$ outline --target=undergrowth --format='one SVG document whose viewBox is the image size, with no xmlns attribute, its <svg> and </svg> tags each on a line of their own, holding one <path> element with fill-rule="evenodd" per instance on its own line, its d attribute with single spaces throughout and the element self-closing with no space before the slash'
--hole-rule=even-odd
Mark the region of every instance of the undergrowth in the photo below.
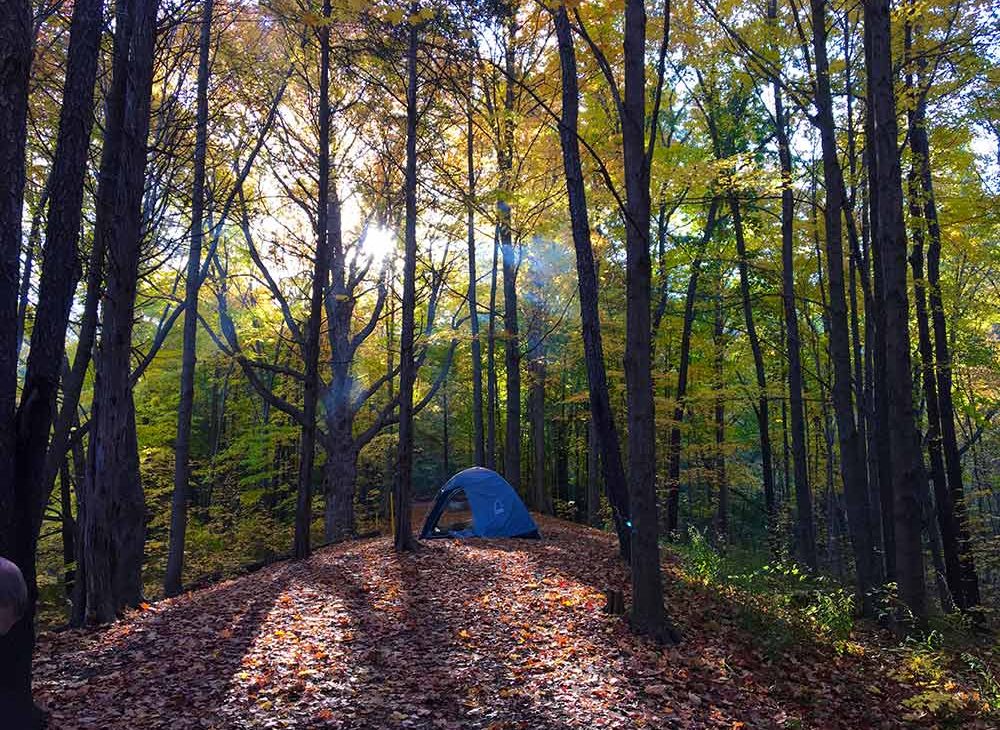
<svg viewBox="0 0 1000 730">
<path fill-rule="evenodd" d="M 989 611 L 979 611 L 974 621 L 968 613 L 936 615 L 925 632 L 900 639 L 881 629 L 857 622 L 855 597 L 852 589 L 825 576 L 812 574 L 790 559 L 765 560 L 759 553 L 750 553 L 729 547 L 724 552 L 716 547 L 706 533 L 691 527 L 686 541 L 672 544 L 687 579 L 724 593 L 738 608 L 738 621 L 764 652 L 774 659 L 798 641 L 810 640 L 828 643 L 839 655 L 883 654 L 894 677 L 913 689 L 913 694 L 903 701 L 906 719 L 916 722 L 930 719 L 939 727 L 1000 727 L 1000 643 L 984 645 L 982 626 L 989 623 Z M 892 583 L 874 595 L 879 614 L 887 618 L 898 603 Z"/>
</svg>

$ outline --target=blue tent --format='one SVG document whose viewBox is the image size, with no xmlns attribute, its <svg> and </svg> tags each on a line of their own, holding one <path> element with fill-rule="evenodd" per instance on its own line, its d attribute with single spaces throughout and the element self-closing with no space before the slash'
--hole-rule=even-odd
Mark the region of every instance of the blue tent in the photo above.
<svg viewBox="0 0 1000 730">
<path fill-rule="evenodd" d="M 482 467 L 472 467 L 456 474 L 441 488 L 433 507 L 428 514 L 421 534 L 421 538 L 454 537 L 514 537 L 539 538 L 537 526 L 520 498 L 508 482 L 496 472 Z M 467 499 L 472 518 L 471 528 L 457 530 L 442 529 L 437 524 L 450 504 L 460 503 L 463 494 Z"/>
</svg>

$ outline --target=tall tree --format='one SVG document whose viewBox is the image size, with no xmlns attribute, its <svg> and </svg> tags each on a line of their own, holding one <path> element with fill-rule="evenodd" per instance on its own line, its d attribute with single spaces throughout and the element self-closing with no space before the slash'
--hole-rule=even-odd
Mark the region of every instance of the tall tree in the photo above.
<svg viewBox="0 0 1000 730">
<path fill-rule="evenodd" d="M 515 247 L 512 228 L 512 194 L 514 183 L 514 145 L 516 125 L 515 114 L 515 44 L 518 27 L 517 13 L 518 5 L 514 0 L 505 0 L 501 16 L 505 27 L 504 61 L 505 71 L 503 110 L 499 117 L 498 156 L 499 181 L 498 222 L 502 261 L 504 313 L 504 344 L 506 379 L 506 396 L 504 462 L 504 476 L 515 489 L 519 489 L 521 465 L 521 403 L 520 344 L 518 334 L 518 302 L 516 282 L 520 256 Z"/>
<path fill-rule="evenodd" d="M 412 550 L 414 546 L 411 524 L 413 449 L 413 419 L 415 372 L 414 349 L 416 294 L 416 257 L 417 173 L 416 144 L 417 140 L 418 48 L 418 2 L 414 0 L 410 5 L 407 26 L 406 152 L 404 189 L 405 199 L 405 223 L 400 352 L 399 437 L 395 497 L 394 547 L 399 552 Z"/>
<path fill-rule="evenodd" d="M 0 529 L 0 553 L 11 554 L 16 543 L 14 520 L 16 512 L 14 419 L 17 389 L 17 324 L 19 265 L 22 237 L 22 211 L 25 180 L 25 158 L 29 73 L 32 60 L 32 14 L 29 0 L 13 0 L 0 7 Z"/>
<path fill-rule="evenodd" d="M 15 0 L 0 7 L 0 554 L 13 560 L 24 573 L 29 589 L 28 615 L 0 640 L 0 691 L 28 707 L 31 701 L 31 660 L 34 642 L 35 558 L 29 516 L 36 511 L 32 502 L 38 496 L 26 490 L 17 477 L 15 416 L 20 331 L 18 326 L 19 266 L 22 238 L 22 211 L 24 195 L 29 74 L 31 69 L 33 32 L 31 7 L 27 0 Z M 46 408 L 43 401 L 37 410 Z"/>
<path fill-rule="evenodd" d="M 551 491 L 547 488 L 546 473 L 545 410 L 545 392 L 547 369 L 545 358 L 545 344 L 542 340 L 540 318 L 536 311 L 528 330 L 530 357 L 528 365 L 529 385 L 529 400 L 528 405 L 531 441 L 531 488 L 529 501 L 534 509 L 545 514 L 553 514 Z"/>
<path fill-rule="evenodd" d="M 490 278 L 490 289 L 488 313 L 487 338 L 487 386 L 486 403 L 487 413 L 485 459 L 485 466 L 490 469 L 495 470 L 497 466 L 497 438 L 498 384 L 496 368 L 496 306 L 498 277 L 499 241 L 499 235 L 496 229 L 494 233 L 493 250 Z"/>
<path fill-rule="evenodd" d="M 155 39 L 157 0 L 138 0 L 120 5 L 119 21 L 131 29 L 127 67 L 116 67 L 126 74 L 117 183 L 114 198 L 114 214 L 107 241 L 108 273 L 104 299 L 100 346 L 97 357 L 88 462 L 83 500 L 85 507 L 81 521 L 81 548 L 84 564 L 86 616 L 90 622 L 111 622 L 123 608 L 138 605 L 142 597 L 141 575 L 145 532 L 145 507 L 140 475 L 131 374 L 132 338 L 139 263 L 144 235 L 142 200 L 146 165 Z"/>
<path fill-rule="evenodd" d="M 482 375 L 482 359 L 480 335 L 479 310 L 477 304 L 477 284 L 475 213 L 477 180 L 475 158 L 475 126 L 473 100 L 475 92 L 475 77 L 474 70 L 470 70 L 469 81 L 469 98 L 466 116 L 466 158 L 467 168 L 466 217 L 468 254 L 468 272 L 469 280 L 467 297 L 470 317 L 472 372 L 472 408 L 474 459 L 476 466 L 486 466 L 483 408 Z"/>
<path fill-rule="evenodd" d="M 204 230 L 205 182 L 207 142 L 209 65 L 211 46 L 211 31 L 214 0 L 205 0 L 202 11 L 196 96 L 195 144 L 193 159 L 193 176 L 191 210 L 190 243 L 185 285 L 185 305 L 182 350 L 182 364 L 174 469 L 174 481 L 172 498 L 168 560 L 163 589 L 168 596 L 175 595 L 181 591 L 187 518 L 187 506 L 190 490 L 191 467 L 190 460 L 197 336 L 198 298 L 200 286 L 201 253 Z"/>
<path fill-rule="evenodd" d="M 319 126 L 317 211 L 316 226 L 316 243 L 308 322 L 306 326 L 304 355 L 305 367 L 302 432 L 300 446 L 294 548 L 295 557 L 307 558 L 311 552 L 310 537 L 313 469 L 315 456 L 316 428 L 319 388 L 319 356 L 324 294 L 328 278 L 329 255 L 328 250 L 328 237 L 330 178 L 330 80 L 329 74 L 331 1 L 324 0 L 322 9 L 323 17 L 318 32 L 320 47 L 320 81 L 318 118 Z"/>
<path fill-rule="evenodd" d="M 650 171 L 657 130 L 655 126 L 662 86 L 663 60 L 668 40 L 669 1 L 665 7 L 663 41 L 654 104 L 653 124 L 647 152 L 646 126 L 646 12 L 643 0 L 626 0 L 624 32 L 624 91 L 621 106 L 622 141 L 626 198 L 626 335 L 625 366 L 629 435 L 630 512 L 633 525 L 631 560 L 633 596 L 631 619 L 635 631 L 665 642 L 676 642 L 678 638 L 664 607 L 658 536 L 656 488 L 655 427 L 652 370 L 650 218 Z"/>
<path fill-rule="evenodd" d="M 794 261 L 794 195 L 792 187 L 792 159 L 781 82 L 775 77 L 772 84 L 775 108 L 775 127 L 778 146 L 780 172 L 782 177 L 781 204 L 782 274 L 782 294 L 788 364 L 789 409 L 791 418 L 792 451 L 796 500 L 796 544 L 800 560 L 813 570 L 817 569 L 816 539 L 812 510 L 812 493 L 808 478 L 801 347 L 795 292 Z M 777 24 L 777 0 L 768 0 L 768 15 L 771 25 Z"/>
<path fill-rule="evenodd" d="M 912 68 L 908 70 L 908 85 L 914 92 L 913 108 L 909 112 L 908 134 L 911 153 L 911 170 L 909 178 L 909 206 L 914 225 L 913 264 L 923 381 L 927 406 L 928 448 L 943 452 L 943 462 L 932 452 L 932 470 L 935 476 L 935 498 L 948 575 L 948 585 L 956 605 L 966 610 L 980 602 L 978 575 L 969 542 L 969 533 L 962 461 L 957 439 L 952 391 L 952 361 L 940 282 L 941 234 L 931 172 L 927 109 L 931 80 L 926 55 L 913 52 L 916 69 L 915 80 Z M 928 240 L 926 280 L 918 270 L 922 255 L 922 245 L 925 233 Z M 906 42 L 909 49 L 917 30 L 908 25 Z M 928 323 L 928 308 L 924 298 L 929 299 L 933 338 Z M 936 414 L 931 414 L 932 398 L 936 407 Z"/>
<path fill-rule="evenodd" d="M 847 502 L 850 532 L 857 572 L 857 594 L 864 613 L 870 616 L 874 610 L 870 591 L 880 580 L 880 570 L 874 557 L 864 445 L 858 432 L 852 394 L 851 357 L 844 271 L 843 240 L 843 177 L 839 161 L 827 49 L 826 0 L 811 0 L 813 43 L 815 61 L 814 102 L 817 110 L 814 121 L 820 133 L 825 191 L 824 226 L 830 300 L 829 305 L 829 346 L 833 367 L 832 395 L 840 447 L 840 463 Z"/>
<path fill-rule="evenodd" d="M 724 544 L 729 540 L 729 488 L 727 476 L 725 448 L 726 430 L 725 395 L 725 337 L 722 281 L 724 273 L 721 269 L 715 299 L 715 312 L 713 336 L 713 343 L 715 352 L 714 363 L 714 390 L 715 462 L 714 466 L 717 497 L 717 508 L 715 520 L 715 530 L 719 540 Z"/>
<path fill-rule="evenodd" d="M 736 242 L 741 296 L 746 330 L 753 357 L 755 374 L 758 392 L 756 415 L 762 459 L 762 478 L 766 509 L 769 521 L 773 525 L 776 510 L 774 490 L 774 480 L 770 431 L 769 402 L 763 353 L 754 318 L 749 278 L 749 265 L 739 198 L 731 192 L 729 202 Z"/>
<path fill-rule="evenodd" d="M 605 488 L 618 536 L 621 554 L 628 561 L 630 549 L 628 486 L 622 461 L 620 438 L 611 406 L 598 307 L 597 275 L 590 235 L 590 225 L 578 138 L 579 93 L 575 50 L 570 22 L 565 4 L 561 4 L 555 11 L 555 24 L 561 63 L 562 85 L 562 114 L 559 127 L 564 170 L 575 254 L 585 359 L 588 379 L 592 430 L 601 451 L 600 459 Z M 596 484 L 595 452 L 590 463 L 589 479 Z M 596 513 L 596 498 L 587 502 L 592 524 Z"/>
<path fill-rule="evenodd" d="M 74 289 L 81 274 L 78 248 L 87 157 L 94 118 L 93 100 L 102 27 L 102 0 L 82 0 L 74 4 L 56 149 L 47 185 L 48 209 L 42 271 L 20 406 L 16 415 L 16 477 L 15 548 L 9 553 L 23 570 L 31 595 L 28 611 L 11 638 L 17 657 L 0 658 L 0 664 L 18 667 L 19 674 L 25 660 L 30 664 L 36 599 L 35 564 L 38 538 L 51 489 L 43 474 L 50 429 L 56 412 L 56 399 L 62 367 L 68 322 Z"/>
<path fill-rule="evenodd" d="M 691 263 L 683 314 L 676 394 L 668 445 L 667 507 L 666 528 L 671 534 L 679 528 L 679 506 L 680 476 L 682 449 L 682 427 L 687 408 L 686 402 L 691 358 L 691 345 L 695 314 L 695 308 L 698 286 L 706 250 L 716 224 L 719 202 L 714 196 L 709 205 L 705 226 L 694 258 Z"/>
<path fill-rule="evenodd" d="M 913 401 L 907 285 L 906 245 L 900 156 L 898 146 L 893 64 L 891 54 L 890 10 L 888 0 L 866 0 L 864 7 L 865 24 L 871 29 L 865 39 L 869 47 L 868 83 L 873 89 L 874 107 L 868 111 L 874 116 L 875 136 L 873 140 L 879 193 L 876 211 L 878 229 L 873 244 L 879 252 L 884 284 L 886 381 L 890 423 L 889 440 L 891 455 L 896 566 L 900 597 L 918 623 L 926 619 L 926 605 L 923 552 L 921 537 L 922 514 L 920 492 L 926 482 Z"/>
</svg>

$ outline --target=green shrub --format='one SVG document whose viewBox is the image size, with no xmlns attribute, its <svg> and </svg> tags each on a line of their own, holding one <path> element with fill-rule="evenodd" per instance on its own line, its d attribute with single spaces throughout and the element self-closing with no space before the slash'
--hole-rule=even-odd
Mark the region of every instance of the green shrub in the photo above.
<svg viewBox="0 0 1000 730">
<path fill-rule="evenodd" d="M 677 548 L 686 572 L 701 582 L 707 584 L 715 582 L 720 575 L 724 557 L 711 545 L 706 537 L 705 533 L 692 526 L 688 530 L 689 542 L 678 544 Z"/>
</svg>

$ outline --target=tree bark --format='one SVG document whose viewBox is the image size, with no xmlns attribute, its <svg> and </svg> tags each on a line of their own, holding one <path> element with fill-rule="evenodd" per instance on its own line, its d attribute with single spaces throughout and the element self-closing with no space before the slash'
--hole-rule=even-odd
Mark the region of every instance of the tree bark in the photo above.
<svg viewBox="0 0 1000 730">
<path fill-rule="evenodd" d="M 482 361 L 479 320 L 479 313 L 477 305 L 477 282 L 475 219 L 476 181 L 474 151 L 474 119 L 473 112 L 474 74 L 470 72 L 469 87 L 469 100 L 467 112 L 466 139 L 467 181 L 466 217 L 468 250 L 468 271 L 469 281 L 467 297 L 470 317 L 472 372 L 472 408 L 474 461 L 477 466 L 486 466 L 484 435 L 482 376 Z"/>
<path fill-rule="evenodd" d="M 298 558 L 306 558 L 311 554 L 310 534 L 313 488 L 312 484 L 314 467 L 319 387 L 318 369 L 324 293 L 327 281 L 328 255 L 328 210 L 330 186 L 330 136 L 329 67 L 330 47 L 329 24 L 325 21 L 318 31 L 320 45 L 319 134 L 317 211 L 315 259 L 304 353 L 305 369 L 303 412 L 304 420 L 301 431 L 295 524 L 294 555 Z M 328 19 L 331 14 L 331 0 L 323 0 L 323 19 Z"/>
<path fill-rule="evenodd" d="M 773 460 L 770 434 L 769 403 L 763 355 L 753 315 L 752 301 L 750 293 L 749 270 L 742 218 L 739 202 L 735 195 L 730 195 L 729 205 L 732 216 L 737 248 L 740 285 L 745 324 L 753 358 L 758 392 L 757 406 L 755 413 L 758 424 L 759 438 L 762 457 L 762 476 L 765 505 L 769 522 L 769 528 L 773 529 L 775 514 Z"/>
<path fill-rule="evenodd" d="M 555 12 L 555 22 L 562 72 L 562 115 L 559 129 L 576 261 L 585 360 L 588 378 L 591 425 L 600 453 L 605 489 L 618 536 L 621 555 L 629 561 L 630 545 L 628 485 L 622 460 L 620 439 L 611 405 L 600 326 L 597 274 L 590 234 L 589 216 L 579 148 L 578 131 L 579 96 L 575 52 L 572 33 L 565 5 L 560 5 Z M 590 524 L 594 525 L 600 500 L 587 501 Z M 597 461 L 591 461 L 590 484 L 597 484 Z M 598 459 L 595 452 L 591 459 Z"/>
<path fill-rule="evenodd" d="M 165 595 L 170 596 L 178 594 L 182 587 L 184 553 L 191 471 L 190 459 L 196 359 L 198 300 L 200 284 L 201 251 L 204 232 L 205 176 L 207 140 L 209 63 L 212 19 L 214 0 L 206 0 L 203 5 L 200 35 L 196 102 L 195 141 L 193 165 L 192 204 L 189 254 L 185 286 L 185 304 L 182 346 L 182 365 L 177 430 L 175 442 L 174 483 L 172 496 L 168 559 L 164 583 Z"/>
<path fill-rule="evenodd" d="M 872 338 L 868 348 L 872 351 L 873 380 L 874 434 L 876 451 L 875 462 L 878 485 L 878 511 L 881 521 L 883 560 L 886 581 L 894 581 L 896 577 L 893 505 L 893 486 L 889 442 L 890 423 L 889 419 L 884 338 L 886 329 L 884 287 L 884 281 L 880 250 L 874 243 L 878 236 L 879 222 L 876 212 L 879 205 L 878 161 L 875 154 L 874 87 L 868 84 L 866 91 L 868 110 L 866 117 L 866 150 L 868 197 L 868 216 L 870 236 L 870 257 L 872 261 Z M 871 42 L 865 42 L 866 65 L 870 54 Z M 871 32 L 869 24 L 865 24 L 864 33 L 866 40 Z"/>
<path fill-rule="evenodd" d="M 963 471 L 955 426 L 955 417 L 952 393 L 952 361 L 940 284 L 941 237 L 930 165 L 930 147 L 927 129 L 926 108 L 927 83 L 923 81 L 927 61 L 925 55 L 917 58 L 918 76 L 918 93 L 909 131 L 914 183 L 911 198 L 917 198 L 919 211 L 911 205 L 911 212 L 918 218 L 922 217 L 928 238 L 927 277 L 924 287 L 928 294 L 933 333 L 932 371 L 936 376 L 935 390 L 938 398 L 941 446 L 943 451 L 945 474 L 952 514 L 951 519 L 956 535 L 961 589 L 956 593 L 950 573 L 954 559 L 948 554 L 952 549 L 945 540 L 945 561 L 949 568 L 949 582 L 956 605 L 963 610 L 980 604 L 979 580 L 970 544 Z M 918 297 L 925 292 L 917 290 Z"/>
<path fill-rule="evenodd" d="M 783 180 L 781 218 L 782 252 L 782 293 L 788 363 L 789 408 L 790 409 L 796 502 L 796 543 L 799 559 L 814 572 L 818 567 L 811 487 L 808 479 L 800 335 L 795 297 L 794 256 L 794 200 L 792 186 L 792 165 L 787 123 L 785 117 L 781 84 L 775 79 L 773 86 L 775 105 L 776 137 L 778 141 L 779 163 Z M 776 19 L 776 0 L 771 0 L 768 6 L 769 18 Z"/>
<path fill-rule="evenodd" d="M 520 489 L 521 453 L 521 402 L 520 345 L 518 333 L 518 303 L 516 281 L 519 261 L 512 235 L 512 200 L 515 115 L 514 102 L 514 46 L 517 28 L 516 8 L 512 3 L 506 10 L 507 33 L 505 51 L 505 90 L 498 164 L 500 180 L 500 198 L 497 204 L 502 261 L 504 309 L 504 333 L 506 380 L 506 398 L 504 464 L 504 476 L 516 491 Z"/>
<path fill-rule="evenodd" d="M 31 662 L 34 640 L 33 609 L 37 594 L 34 578 L 34 556 L 20 547 L 28 542 L 28 520 L 24 519 L 31 496 L 24 494 L 15 480 L 15 413 L 18 373 L 18 323 L 19 267 L 22 237 L 22 209 L 26 173 L 25 160 L 29 76 L 32 59 L 32 12 L 28 0 L 11 0 L 0 5 L 0 554 L 9 558 L 21 568 L 29 588 L 29 616 L 15 625 L 7 636 L 0 638 L 0 688 L 27 705 L 31 696 Z"/>
<path fill-rule="evenodd" d="M 70 479 L 69 458 L 64 460 L 61 471 L 60 482 L 60 519 L 64 572 L 64 594 L 67 599 L 71 599 L 73 592 L 73 580 L 75 572 L 71 567 L 76 559 L 75 541 L 76 525 L 73 515 L 72 496 L 72 487 Z"/>
<path fill-rule="evenodd" d="M 353 533 L 355 524 L 354 501 L 357 478 L 357 463 L 358 453 L 349 434 L 338 433 L 329 435 L 332 447 L 328 449 L 324 470 L 324 476 L 326 497 L 324 505 L 324 537 L 328 543 L 348 537 Z"/>
<path fill-rule="evenodd" d="M 45 185 L 37 203 L 31 221 L 25 253 L 25 261 L 21 273 L 17 310 L 16 358 L 20 358 L 26 328 L 32 276 L 36 254 L 41 236 L 42 220 L 49 198 L 49 181 L 47 178 Z"/>
<path fill-rule="evenodd" d="M 35 566 L 38 538 L 52 486 L 45 480 L 44 468 L 50 430 L 56 411 L 56 400 L 64 359 L 66 333 L 73 295 L 80 273 L 78 245 L 87 157 L 94 118 L 93 100 L 102 23 L 102 1 L 82 0 L 74 5 L 56 150 L 43 199 L 48 198 L 48 214 L 39 291 L 24 382 L 16 422 L 16 546 L 8 553 L 22 569 L 31 595 L 27 612 L 16 628 L 10 644 L 18 647 L 17 657 L 8 657 L 0 649 L 0 664 L 22 666 L 25 659 L 30 665 L 37 594 Z M 68 532 L 72 549 L 72 525 L 68 529 L 64 520 L 64 539 Z M 23 631 L 31 636 L 27 639 L 16 636 Z"/>
<path fill-rule="evenodd" d="M 832 393 L 841 453 L 841 469 L 848 506 L 849 524 L 857 574 L 857 594 L 863 614 L 872 616 L 874 609 L 870 593 L 880 579 L 880 572 L 874 558 L 865 455 L 856 425 L 852 395 L 851 358 L 844 275 L 842 234 L 843 182 L 836 139 L 826 42 L 826 23 L 825 0 L 811 0 L 814 54 L 815 58 L 815 87 L 816 125 L 820 131 L 826 199 L 824 212 L 830 298 L 829 317 L 830 323 L 829 342 L 834 374 Z"/>
<path fill-rule="evenodd" d="M 410 18 L 408 24 L 406 119 L 405 202 L 405 228 L 401 332 L 400 339 L 399 436 L 397 474 L 395 489 L 395 512 L 394 547 L 397 552 L 413 550 L 414 545 L 411 524 L 413 448 L 413 420 L 415 371 L 414 354 L 415 319 L 415 287 L 417 244 L 416 240 L 417 190 L 417 165 L 416 152 L 418 72 L 417 66 L 418 44 L 417 22 L 418 2 L 414 0 L 410 5 Z"/>
<path fill-rule="evenodd" d="M 633 525 L 631 558 L 633 599 L 631 620 L 634 631 L 664 642 L 676 642 L 678 637 L 667 616 L 664 605 L 659 546 L 656 489 L 655 427 L 651 364 L 651 266 L 649 240 L 650 218 L 650 159 L 646 151 L 645 125 L 646 119 L 646 14 L 643 0 L 626 0 L 624 32 L 624 98 L 621 111 L 624 175 L 626 194 L 626 333 L 625 368 L 628 411 L 629 445 L 630 512 Z"/>
<path fill-rule="evenodd" d="M 677 531 L 679 527 L 678 513 L 680 480 L 682 426 L 686 410 L 686 400 L 688 382 L 692 333 L 695 313 L 694 308 L 700 274 L 706 248 L 714 229 L 718 207 L 718 200 L 713 197 L 708 210 L 705 226 L 696 256 L 692 263 L 685 299 L 684 317 L 682 327 L 677 386 L 674 409 L 669 441 L 667 490 L 667 534 Z"/>
<path fill-rule="evenodd" d="M 890 424 L 889 435 L 892 475 L 896 567 L 900 598 L 918 623 L 926 620 L 926 603 L 921 528 L 920 484 L 926 479 L 914 413 L 906 272 L 906 241 L 903 211 L 901 171 L 898 143 L 888 0 L 866 0 L 864 8 L 865 24 L 871 28 L 865 39 L 870 46 L 868 56 L 868 82 L 873 89 L 875 135 L 873 139 L 879 192 L 877 209 L 878 229 L 873 245 L 879 251 L 884 282 L 886 383 Z"/>
<path fill-rule="evenodd" d="M 126 77 L 118 180 L 114 200 L 114 214 L 107 245 L 108 275 L 103 304 L 102 332 L 96 368 L 87 475 L 85 482 L 86 521 L 81 524 L 86 582 L 86 619 L 91 622 L 112 622 L 123 608 L 139 605 L 142 598 L 142 570 L 145 527 L 145 506 L 140 477 L 131 376 L 131 349 L 138 270 L 143 234 L 142 200 L 145 174 L 157 6 L 157 0 L 138 0 L 133 4 L 126 4 L 120 21 L 131 26 L 130 50 Z"/>
<path fill-rule="evenodd" d="M 913 274 L 915 311 L 918 329 L 918 350 L 920 358 L 920 373 L 926 411 L 927 432 L 925 437 L 929 461 L 929 478 L 933 486 L 935 513 L 940 534 L 945 577 L 952 601 L 957 605 L 963 604 L 963 594 L 958 527 L 951 495 L 946 482 L 944 457 L 941 443 L 940 410 L 934 371 L 935 366 L 927 307 L 926 280 L 924 273 L 924 235 L 917 165 L 913 165 L 909 176 L 908 202 L 912 227 L 912 247 L 910 262 Z M 933 525 L 928 525 L 929 532 L 934 530 Z M 911 141 L 913 132 L 911 119 Z"/>
<path fill-rule="evenodd" d="M 349 536 L 355 530 L 354 513 L 358 449 L 353 433 L 355 410 L 352 400 L 352 384 L 351 369 L 356 349 L 352 339 L 352 323 L 355 310 L 356 296 L 346 261 L 342 229 L 341 203 L 336 183 L 330 183 L 327 229 L 330 276 L 330 289 L 325 298 L 328 338 L 330 349 L 330 380 L 324 399 L 327 438 L 324 444 L 327 456 L 324 505 L 324 539 L 329 542 Z M 380 311 L 385 301 L 385 287 L 380 285 L 375 314 Z M 388 378 L 391 382 L 392 367 L 390 358 Z M 365 334 L 363 330 L 357 334 L 363 341 Z"/>
</svg>

